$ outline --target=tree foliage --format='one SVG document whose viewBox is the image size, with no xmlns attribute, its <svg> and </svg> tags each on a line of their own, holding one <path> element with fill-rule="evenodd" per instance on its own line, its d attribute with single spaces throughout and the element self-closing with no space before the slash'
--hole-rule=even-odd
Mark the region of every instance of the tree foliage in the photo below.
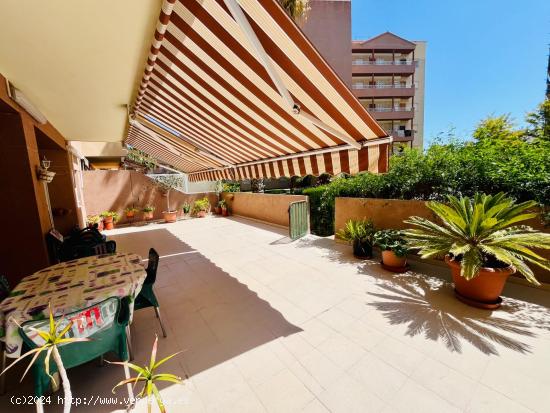
<svg viewBox="0 0 550 413">
<path fill-rule="evenodd" d="M 423 152 L 417 149 L 407 149 L 401 155 L 391 157 L 389 173 L 383 174 L 362 173 L 348 179 L 333 178 L 331 183 L 315 188 L 304 189 L 303 194 L 310 197 L 312 232 L 321 235 L 329 235 L 334 233 L 334 203 L 336 197 L 361 197 L 444 201 L 448 195 L 460 196 L 473 196 L 479 192 L 490 194 L 504 192 L 518 201 L 534 200 L 541 205 L 550 205 L 550 139 L 544 138 L 544 122 L 536 121 L 527 129 L 517 129 L 507 116 L 499 116 L 482 120 L 473 133 L 473 140 L 465 140 L 452 136 L 445 141 L 438 140 Z"/>
</svg>

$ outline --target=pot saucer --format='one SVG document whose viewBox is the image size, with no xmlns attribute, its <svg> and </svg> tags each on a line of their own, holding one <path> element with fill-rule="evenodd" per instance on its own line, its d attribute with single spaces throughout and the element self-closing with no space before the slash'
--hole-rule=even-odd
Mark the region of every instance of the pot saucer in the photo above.
<svg viewBox="0 0 550 413">
<path fill-rule="evenodd" d="M 491 309 L 489 310 L 498 309 L 501 305 L 503 299 L 499 296 L 497 300 L 490 302 L 483 302 L 474 300 L 469 298 L 462 295 L 455 289 L 454 290 L 455 296 L 461 301 L 466 304 L 477 308 L 484 309 Z"/>
</svg>

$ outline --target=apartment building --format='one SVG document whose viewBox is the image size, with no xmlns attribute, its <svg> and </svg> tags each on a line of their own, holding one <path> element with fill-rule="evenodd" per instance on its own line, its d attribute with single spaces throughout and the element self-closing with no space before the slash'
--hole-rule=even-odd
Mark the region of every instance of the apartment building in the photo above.
<svg viewBox="0 0 550 413">
<path fill-rule="evenodd" d="M 400 142 L 417 147 L 423 147 L 425 48 L 425 42 L 411 42 L 389 32 L 387 32 L 364 41 L 360 40 L 352 40 L 352 89 L 361 102 L 394 138 L 394 142 Z"/>
<path fill-rule="evenodd" d="M 367 40 L 351 40 L 351 0 L 310 0 L 310 10 L 307 21 L 300 23 L 304 32 L 344 82 L 350 87 L 358 98 L 395 140 L 394 150 L 403 145 L 423 148 L 424 112 L 424 83 L 426 43 L 422 41 L 409 41 L 389 32 L 384 33 Z"/>
</svg>

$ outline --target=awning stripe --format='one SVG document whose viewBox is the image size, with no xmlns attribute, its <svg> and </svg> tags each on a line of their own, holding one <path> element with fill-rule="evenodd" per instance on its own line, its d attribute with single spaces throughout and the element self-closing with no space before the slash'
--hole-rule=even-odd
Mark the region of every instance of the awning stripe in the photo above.
<svg viewBox="0 0 550 413">
<path fill-rule="evenodd" d="M 164 161 L 190 174 L 191 180 L 290 176 L 312 174 L 369 171 L 385 171 L 387 162 L 387 143 L 371 146 L 365 144 L 367 140 L 385 137 L 385 133 L 323 59 L 276 0 L 236 0 L 245 15 L 235 14 L 237 22 L 226 7 L 225 0 L 164 0 L 163 7 L 132 116 L 156 124 L 166 131 L 163 140 L 129 127 L 127 142 L 143 150 L 151 150 Z M 300 106 L 293 114 L 292 100 Z M 247 19 L 253 31 L 246 31 Z M 210 157 L 198 155 L 208 152 Z"/>
<path fill-rule="evenodd" d="M 189 174 L 189 180 L 193 182 L 206 180 L 211 181 L 222 179 L 231 180 L 235 179 L 272 178 L 312 175 L 318 176 L 323 173 L 328 173 L 332 175 L 336 175 L 343 172 L 353 174 L 363 171 L 369 171 L 375 173 L 382 173 L 387 171 L 387 164 L 383 159 L 387 159 L 390 144 L 386 143 L 357 150 L 345 150 L 272 161 L 258 164 L 241 166 L 216 170 L 205 171 Z M 369 167 L 360 168 L 361 162 Z"/>
</svg>

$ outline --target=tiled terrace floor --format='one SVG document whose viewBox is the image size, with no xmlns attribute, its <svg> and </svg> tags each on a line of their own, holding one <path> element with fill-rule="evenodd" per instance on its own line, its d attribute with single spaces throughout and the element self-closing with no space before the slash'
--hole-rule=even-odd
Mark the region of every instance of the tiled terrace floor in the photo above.
<svg viewBox="0 0 550 413">
<path fill-rule="evenodd" d="M 353 258 L 349 247 L 312 236 L 289 244 L 282 230 L 237 218 L 207 218 L 110 231 L 120 251 L 131 251 L 146 256 L 149 247 L 154 246 L 162 256 L 156 288 L 169 337 L 159 339 L 162 356 L 184 349 L 184 353 L 166 365 L 166 371 L 189 377 L 183 385 L 166 385 L 161 392 L 171 412 L 298 412 L 515 412 L 549 412 L 550 400 L 550 292 L 508 283 L 502 309 L 491 313 L 465 306 L 455 299 L 443 268 L 414 265 L 418 271 L 397 275 L 382 271 L 376 261 L 360 261 Z M 100 394 L 109 398 L 112 385 L 123 377 L 117 366 L 99 367 L 94 363 L 69 371 L 75 397 L 89 397 Z M 133 325 L 136 362 L 146 362 L 158 326 L 152 309 L 137 311 Z M 9 395 L 31 393 L 30 380 L 19 387 L 12 372 L 7 395 L 0 398 L 0 411 L 34 411 L 29 407 L 10 406 Z M 112 412 L 120 406 L 81 406 L 74 411 Z M 136 411 L 146 411 L 141 402 Z M 432 278 L 424 273 L 440 275 Z"/>
</svg>

